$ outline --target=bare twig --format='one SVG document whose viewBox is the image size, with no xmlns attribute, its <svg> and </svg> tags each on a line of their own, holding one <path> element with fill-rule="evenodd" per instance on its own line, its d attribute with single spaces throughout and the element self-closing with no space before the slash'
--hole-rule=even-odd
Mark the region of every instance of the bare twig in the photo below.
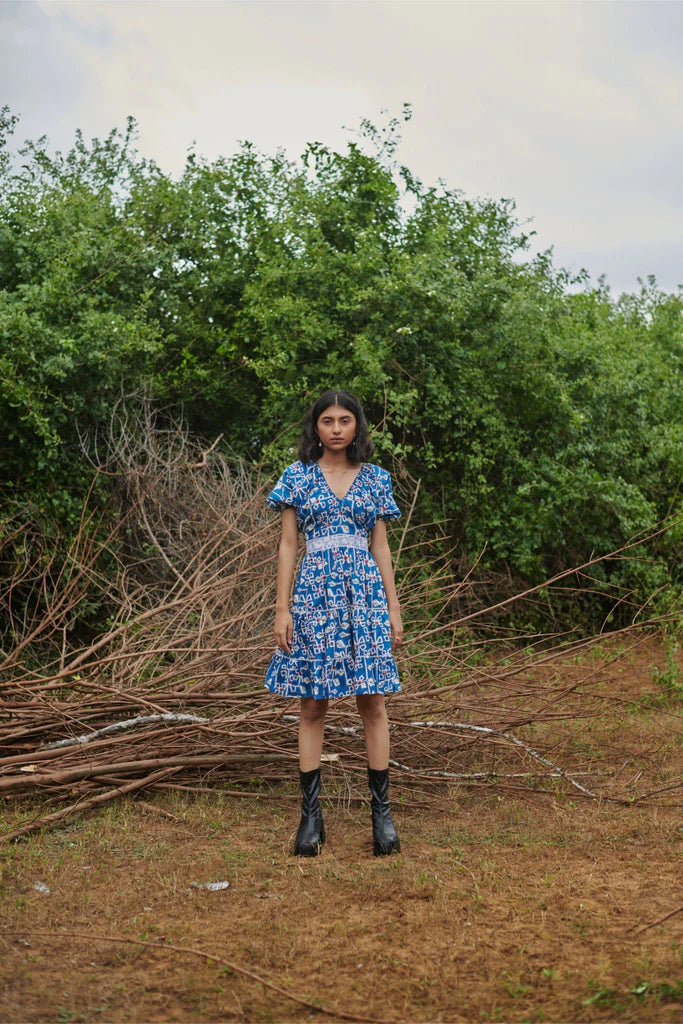
<svg viewBox="0 0 683 1024">
<path fill-rule="evenodd" d="M 675 916 L 683 911 L 683 903 L 659 918 L 636 929 L 630 929 L 631 932 L 635 932 L 635 934 L 639 934 L 655 926 L 664 922 L 674 916 Z"/>
<path fill-rule="evenodd" d="M 154 943 L 126 937 L 61 931 L 57 933 L 28 930 L 15 933 L 51 939 L 75 938 L 91 941 L 119 943 L 134 945 L 165 953 L 170 951 L 177 954 L 195 956 L 227 968 L 252 980 L 291 1001 L 328 1016 L 359 1023 L 378 1024 L 391 1024 L 391 1022 L 365 1015 L 361 1017 L 336 1008 L 328 1007 L 316 1000 L 312 1001 L 293 993 L 234 961 L 195 948 L 178 946 L 167 943 Z"/>
</svg>

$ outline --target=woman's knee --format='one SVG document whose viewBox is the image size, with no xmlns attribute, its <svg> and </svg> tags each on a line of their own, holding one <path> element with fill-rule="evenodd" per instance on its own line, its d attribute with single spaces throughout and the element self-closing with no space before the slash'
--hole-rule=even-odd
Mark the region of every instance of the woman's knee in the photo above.
<svg viewBox="0 0 683 1024">
<path fill-rule="evenodd" d="M 364 724 L 371 724 L 387 721 L 387 715 L 385 705 L 384 696 L 380 694 L 372 695 L 359 695 L 356 699 L 357 707 Z"/>
<path fill-rule="evenodd" d="M 328 700 L 317 700 L 313 698 L 301 698 L 300 713 L 301 721 L 306 724 L 317 724 L 324 720 L 328 707 Z"/>
</svg>

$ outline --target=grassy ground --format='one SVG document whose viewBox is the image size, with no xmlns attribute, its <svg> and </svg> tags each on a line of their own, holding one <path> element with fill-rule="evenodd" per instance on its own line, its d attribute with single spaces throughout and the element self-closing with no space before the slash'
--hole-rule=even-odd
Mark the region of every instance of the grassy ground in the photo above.
<svg viewBox="0 0 683 1024">
<path fill-rule="evenodd" d="M 259 801 L 217 793 L 147 795 L 157 811 L 134 801 L 122 802 L 60 829 L 5 847 L 2 852 L 1 1021 L 290 1021 L 342 1019 L 341 1012 L 361 1020 L 414 1021 L 681 1021 L 680 914 L 654 924 L 680 905 L 680 867 L 675 844 L 680 822 L 676 804 L 619 806 L 560 794 L 454 787 L 421 801 L 415 791 L 393 790 L 403 853 L 383 860 L 371 856 L 368 806 L 344 800 L 346 788 L 328 772 L 325 812 L 328 842 L 320 858 L 302 861 L 288 855 L 298 817 L 295 787 L 284 784 Z M 665 785 L 671 783 L 677 764 L 670 706 L 625 714 L 621 705 L 598 718 L 558 728 L 564 751 L 593 750 L 615 765 L 625 753 Z M 36 802 L 4 806 L 4 828 L 41 809 Z M 225 880 L 230 888 L 213 893 L 192 884 Z M 332 1011 L 328 1015 L 290 999 L 291 994 Z M 181 951 L 190 948 L 211 954 L 223 963 Z M 114 935 L 154 945 L 114 943 Z"/>
</svg>

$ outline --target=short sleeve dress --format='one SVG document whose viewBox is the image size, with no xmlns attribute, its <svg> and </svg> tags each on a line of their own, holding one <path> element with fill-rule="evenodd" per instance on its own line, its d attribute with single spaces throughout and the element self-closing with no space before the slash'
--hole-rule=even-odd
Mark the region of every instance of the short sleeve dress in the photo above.
<svg viewBox="0 0 683 1024">
<path fill-rule="evenodd" d="M 266 675 L 265 688 L 280 696 L 324 699 L 354 695 L 398 692 L 401 688 L 397 668 L 391 650 L 391 637 L 387 601 L 379 569 L 367 546 L 368 537 L 377 520 L 399 519 L 400 512 L 394 500 L 389 472 L 373 464 L 364 462 L 343 499 L 334 494 L 318 464 L 298 461 L 287 467 L 266 501 L 272 509 L 295 508 L 299 530 L 306 536 L 307 548 L 298 570 L 291 612 L 294 624 L 291 655 L 278 648 L 271 660 Z"/>
</svg>

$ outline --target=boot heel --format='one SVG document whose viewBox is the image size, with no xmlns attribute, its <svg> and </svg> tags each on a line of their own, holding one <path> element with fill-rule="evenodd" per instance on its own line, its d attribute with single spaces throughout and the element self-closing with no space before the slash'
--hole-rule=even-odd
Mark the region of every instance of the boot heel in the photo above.
<svg viewBox="0 0 683 1024">
<path fill-rule="evenodd" d="M 400 840 L 397 834 L 396 837 L 388 843 L 383 842 L 373 839 L 373 856 L 385 856 L 400 852 Z"/>
</svg>

